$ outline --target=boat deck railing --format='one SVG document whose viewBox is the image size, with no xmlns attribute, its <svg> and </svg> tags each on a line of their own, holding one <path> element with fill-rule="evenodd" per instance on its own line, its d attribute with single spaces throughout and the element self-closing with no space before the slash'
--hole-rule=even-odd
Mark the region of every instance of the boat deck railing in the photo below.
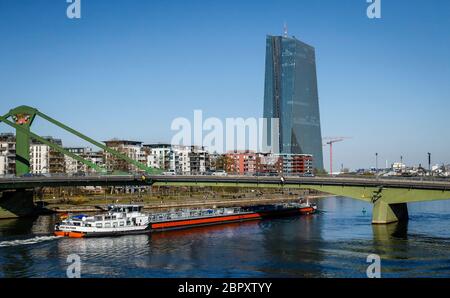
<svg viewBox="0 0 450 298">
<path fill-rule="evenodd" d="M 303 205 L 299 203 L 280 203 L 282 204 L 263 205 L 248 207 L 219 208 L 215 209 L 186 209 L 168 212 L 158 213 L 153 213 L 149 214 L 149 222 L 155 222 L 176 220 L 185 219 L 191 219 L 208 217 L 220 215 L 233 215 L 242 214 L 260 211 L 265 211 L 280 210 L 288 208 L 298 208 Z"/>
<path fill-rule="evenodd" d="M 152 222 L 169 221 L 173 220 L 186 219 L 191 219 L 208 217 L 220 215 L 235 215 L 240 214 L 252 212 L 244 208 L 239 207 L 231 208 L 207 209 L 188 209 L 170 212 L 160 213 L 153 213 L 149 215 L 149 221 Z"/>
</svg>

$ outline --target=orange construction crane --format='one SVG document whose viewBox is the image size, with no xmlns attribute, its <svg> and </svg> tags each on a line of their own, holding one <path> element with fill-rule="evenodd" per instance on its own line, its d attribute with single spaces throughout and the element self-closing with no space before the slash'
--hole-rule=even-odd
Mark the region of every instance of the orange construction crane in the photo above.
<svg viewBox="0 0 450 298">
<path fill-rule="evenodd" d="M 333 175 L 332 167 L 333 163 L 333 144 L 335 143 L 344 141 L 346 139 L 351 139 L 351 137 L 326 137 L 322 139 L 328 142 L 323 146 L 329 145 L 330 149 L 330 175 Z"/>
</svg>

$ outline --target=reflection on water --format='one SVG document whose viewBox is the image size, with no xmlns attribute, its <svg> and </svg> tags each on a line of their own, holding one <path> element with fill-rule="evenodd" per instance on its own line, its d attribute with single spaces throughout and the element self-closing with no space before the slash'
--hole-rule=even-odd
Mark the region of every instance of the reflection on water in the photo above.
<svg viewBox="0 0 450 298">
<path fill-rule="evenodd" d="M 0 220 L 0 237 L 4 238 L 5 237 L 12 236 L 12 237 L 16 236 L 27 235 L 31 234 L 31 230 L 36 219 L 34 218 L 26 218 L 22 219 L 6 219 Z"/>
<path fill-rule="evenodd" d="M 408 222 L 400 222 L 398 223 L 394 223 L 387 225 L 372 225 L 372 227 L 374 242 L 387 242 L 395 240 L 407 240 L 408 228 Z"/>
<path fill-rule="evenodd" d="M 450 232 L 448 228 L 450 221 L 450 201 L 409 204 L 410 222 L 385 225 L 371 225 L 371 206 L 363 202 L 345 198 L 329 198 L 317 202 L 321 212 L 315 215 L 221 225 L 142 235 L 104 238 L 73 239 L 53 237 L 51 233 L 55 220 L 54 216 L 42 216 L 38 218 L 0 221 L 0 277 L 64 277 L 68 265 L 66 261 L 69 254 L 78 254 L 82 261 L 82 276 L 87 277 L 365 277 L 367 255 L 374 253 L 380 255 L 382 260 L 382 277 L 450 277 Z"/>
</svg>

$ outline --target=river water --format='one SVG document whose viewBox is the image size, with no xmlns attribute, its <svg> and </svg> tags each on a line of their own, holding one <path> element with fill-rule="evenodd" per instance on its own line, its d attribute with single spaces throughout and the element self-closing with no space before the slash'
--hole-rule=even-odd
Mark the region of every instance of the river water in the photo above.
<svg viewBox="0 0 450 298">
<path fill-rule="evenodd" d="M 347 198 L 332 197 L 316 201 L 321 213 L 313 215 L 196 228 L 187 230 L 111 238 L 70 239 L 53 237 L 51 233 L 55 220 L 55 216 L 42 216 L 36 219 L 0 220 L 0 277 L 66 277 L 69 256 L 76 253 L 81 259 L 81 277 L 303 277 L 366 277 L 367 255 L 378 254 L 381 259 L 381 277 L 450 277 L 450 201 L 440 201 L 409 204 L 410 219 L 408 224 L 393 224 L 385 226 L 371 226 L 371 204 Z"/>
</svg>

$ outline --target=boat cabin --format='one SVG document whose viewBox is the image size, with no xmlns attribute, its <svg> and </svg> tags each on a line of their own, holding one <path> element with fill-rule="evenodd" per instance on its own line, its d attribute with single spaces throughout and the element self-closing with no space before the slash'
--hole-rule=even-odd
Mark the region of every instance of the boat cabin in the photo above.
<svg viewBox="0 0 450 298">
<path fill-rule="evenodd" d="M 108 208 L 108 212 L 111 213 L 126 213 L 141 212 L 143 206 L 139 205 L 109 205 Z"/>
</svg>

